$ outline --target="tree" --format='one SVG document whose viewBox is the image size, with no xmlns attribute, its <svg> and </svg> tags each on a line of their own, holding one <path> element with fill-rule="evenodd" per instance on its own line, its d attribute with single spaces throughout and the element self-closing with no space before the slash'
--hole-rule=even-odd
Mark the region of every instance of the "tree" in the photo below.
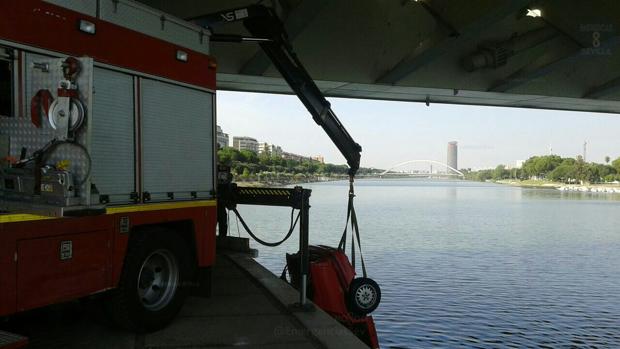
<svg viewBox="0 0 620 349">
<path fill-rule="evenodd" d="M 576 158 L 562 158 L 556 155 L 549 155 L 545 156 L 534 156 L 525 161 L 520 171 L 512 174 L 502 165 L 497 166 L 495 169 L 475 171 L 464 171 L 466 179 L 484 181 L 490 179 L 498 180 L 508 178 L 512 176 L 524 179 L 535 176 L 554 181 L 562 181 L 572 183 L 577 181 L 597 183 L 605 181 L 609 182 L 617 179 L 620 180 L 620 157 L 613 161 L 611 165 L 607 164 L 589 163 L 585 162 L 581 155 L 576 156 Z"/>
<path fill-rule="evenodd" d="M 231 165 L 232 161 L 229 153 L 224 151 L 225 150 L 220 150 L 217 152 L 218 158 L 218 162 L 222 164 L 229 165 Z"/>
<path fill-rule="evenodd" d="M 605 175 L 604 180 L 606 182 L 613 182 L 616 178 L 616 176 L 612 174 L 610 174 L 606 176 Z"/>
<path fill-rule="evenodd" d="M 610 160 L 610 157 L 609 156 L 605 156 L 605 163 L 608 164 L 609 164 Z"/>
<path fill-rule="evenodd" d="M 553 181 L 567 181 L 571 179 L 575 179 L 576 177 L 575 166 L 576 160 L 572 158 L 565 158 L 559 166 L 557 167 L 547 175 L 547 178 Z"/>
<path fill-rule="evenodd" d="M 218 151 L 218 159 L 220 163 L 227 165 L 232 165 L 233 162 L 238 161 L 239 161 L 240 156 L 239 151 L 233 148 L 228 147 Z"/>
<path fill-rule="evenodd" d="M 509 171 L 507 169 L 506 171 L 505 165 L 498 165 L 495 169 L 493 173 L 493 179 L 496 180 L 505 179 L 509 177 L 510 175 Z"/>
<path fill-rule="evenodd" d="M 620 157 L 619 157 L 612 162 L 612 167 L 617 171 L 615 172 L 620 173 Z"/>
<path fill-rule="evenodd" d="M 242 177 L 247 179 L 250 175 L 250 172 L 248 168 L 247 167 L 243 169 Z"/>
<path fill-rule="evenodd" d="M 239 151 L 240 156 L 239 161 L 257 164 L 258 162 L 258 157 L 256 153 L 252 151 L 243 149 Z"/>
<path fill-rule="evenodd" d="M 242 163 L 238 162 L 234 162 L 232 166 L 231 167 L 234 174 L 241 174 L 243 171 L 245 167 Z"/>
<path fill-rule="evenodd" d="M 264 152 L 258 155 L 258 161 L 260 165 L 269 166 L 273 164 L 271 156 L 268 153 Z"/>
<path fill-rule="evenodd" d="M 313 161 L 305 161 L 303 164 L 306 170 L 304 170 L 308 173 L 313 174 L 317 172 L 318 168 L 319 167 L 317 163 Z"/>
<path fill-rule="evenodd" d="M 553 181 L 565 181 L 569 179 L 570 177 L 569 172 L 570 166 L 560 165 L 555 169 L 548 174 L 547 178 Z"/>
<path fill-rule="evenodd" d="M 574 167 L 575 178 L 581 181 L 582 182 L 588 181 L 590 173 L 589 172 L 588 167 L 583 158 L 581 155 L 578 155 Z"/>
<path fill-rule="evenodd" d="M 523 165 L 523 170 L 526 175 L 530 177 L 534 176 L 541 177 L 545 177 L 548 173 L 552 171 L 561 164 L 563 160 L 560 156 L 556 155 L 549 155 L 545 156 L 534 156 L 525 161 Z"/>
<path fill-rule="evenodd" d="M 613 174 L 616 172 L 614 168 L 608 165 L 600 164 L 594 164 L 592 165 L 596 168 L 596 172 L 598 176 L 596 180 L 600 182 L 601 181 L 606 177 L 611 174 Z"/>
<path fill-rule="evenodd" d="M 534 165 L 538 158 L 538 156 L 533 156 L 535 157 L 531 157 L 523 163 L 522 168 L 523 172 L 529 177 L 531 177 L 537 175 L 536 170 Z"/>
<path fill-rule="evenodd" d="M 542 156 L 538 158 L 534 166 L 536 170 L 539 175 L 544 176 L 548 173 L 555 169 L 562 161 L 561 157 L 556 155 L 550 155 L 546 156 Z"/>
</svg>

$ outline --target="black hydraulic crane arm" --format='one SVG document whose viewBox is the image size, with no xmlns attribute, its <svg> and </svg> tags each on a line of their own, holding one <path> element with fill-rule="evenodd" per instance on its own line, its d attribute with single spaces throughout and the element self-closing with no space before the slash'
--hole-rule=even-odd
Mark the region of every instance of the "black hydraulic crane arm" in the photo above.
<svg viewBox="0 0 620 349">
<path fill-rule="evenodd" d="M 349 173 L 352 178 L 360 167 L 361 146 L 356 143 L 332 110 L 331 106 L 304 67 L 294 52 L 287 35 L 282 22 L 273 9 L 260 5 L 251 5 L 246 7 L 223 11 L 191 19 L 196 23 L 213 31 L 213 25 L 241 21 L 245 27 L 253 37 L 244 37 L 240 35 L 217 34 L 213 33 L 211 37 L 211 41 L 238 42 L 257 42 L 288 84 L 310 113 L 317 124 L 321 126 L 346 159 L 350 168 Z"/>
</svg>

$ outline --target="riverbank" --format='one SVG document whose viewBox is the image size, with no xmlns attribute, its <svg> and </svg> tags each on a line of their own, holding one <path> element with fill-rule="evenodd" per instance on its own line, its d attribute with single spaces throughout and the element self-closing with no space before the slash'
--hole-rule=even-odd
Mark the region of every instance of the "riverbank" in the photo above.
<svg viewBox="0 0 620 349">
<path fill-rule="evenodd" d="M 237 185 L 247 187 L 256 187 L 260 188 L 269 187 L 283 187 L 291 185 L 304 184 L 311 183 L 330 182 L 343 180 L 347 180 L 347 178 L 343 176 L 341 177 L 323 177 L 311 179 L 307 178 L 302 179 L 298 180 L 273 181 L 269 180 L 265 181 L 251 180 L 243 180 L 235 179 L 234 181 Z"/>
<path fill-rule="evenodd" d="M 559 182 L 540 180 L 520 180 L 508 179 L 506 180 L 489 181 L 494 183 L 515 186 L 528 188 L 557 189 L 562 191 L 583 192 L 617 193 L 620 193 L 620 184 L 615 183 L 593 184 L 567 184 Z"/>
<path fill-rule="evenodd" d="M 515 186 L 522 187 L 531 188 L 554 189 L 561 187 L 566 184 L 558 182 L 549 181 L 543 180 L 524 180 L 508 179 L 503 180 L 489 180 L 487 181 L 499 184 Z"/>
</svg>

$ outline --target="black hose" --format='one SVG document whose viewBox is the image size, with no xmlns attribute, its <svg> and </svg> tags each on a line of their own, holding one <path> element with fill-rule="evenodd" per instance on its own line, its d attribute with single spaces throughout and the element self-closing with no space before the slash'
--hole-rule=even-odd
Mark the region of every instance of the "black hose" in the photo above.
<svg viewBox="0 0 620 349">
<path fill-rule="evenodd" d="M 88 162 L 87 170 L 85 174 L 80 181 L 76 181 L 75 185 L 79 187 L 86 182 L 89 178 L 91 174 L 92 168 L 92 159 L 88 151 L 85 146 L 77 142 L 69 141 L 55 141 L 49 148 L 45 150 L 41 156 L 42 162 L 46 160 L 49 156 L 55 149 L 57 147 L 64 144 L 72 145 L 77 147 L 81 149 L 85 155 Z"/>
<path fill-rule="evenodd" d="M 251 230 L 245 222 L 235 207 L 232 210 L 236 215 L 244 228 L 251 237 L 259 243 L 266 246 L 271 247 L 275 247 L 280 245 L 290 238 L 298 221 L 300 218 L 300 212 L 297 216 L 293 222 L 294 208 L 291 212 L 291 222 L 289 231 L 283 239 L 277 242 L 267 242 L 257 237 Z"/>
<path fill-rule="evenodd" d="M 37 161 L 39 164 L 44 162 L 57 147 L 64 144 L 75 146 L 81 149 L 85 155 L 88 163 L 87 171 L 83 177 L 80 181 L 76 181 L 76 186 L 80 186 L 86 182 L 89 178 L 91 174 L 92 170 L 92 159 L 86 147 L 79 143 L 74 141 L 60 140 L 54 139 L 42 148 L 34 152 L 31 158 L 23 160 L 18 163 L 19 167 L 23 167 L 28 163 L 32 161 Z"/>
</svg>

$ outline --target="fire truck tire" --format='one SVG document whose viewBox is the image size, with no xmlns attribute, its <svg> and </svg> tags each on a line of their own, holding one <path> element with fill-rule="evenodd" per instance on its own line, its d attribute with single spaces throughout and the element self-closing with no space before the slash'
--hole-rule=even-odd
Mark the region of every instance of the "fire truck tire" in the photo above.
<svg viewBox="0 0 620 349">
<path fill-rule="evenodd" d="M 118 287 L 112 292 L 106 303 L 106 307 L 114 322 L 118 325 L 131 331 L 142 333 L 155 331 L 164 327 L 171 322 L 181 308 L 188 294 L 192 273 L 191 253 L 186 243 L 171 231 L 156 230 L 142 233 L 132 239 L 129 245 Z"/>
<path fill-rule="evenodd" d="M 381 299 L 381 291 L 379 285 L 373 280 L 369 278 L 356 278 L 351 282 L 347 296 L 347 302 L 349 311 L 354 315 L 363 316 L 372 312 L 378 307 Z"/>
</svg>

